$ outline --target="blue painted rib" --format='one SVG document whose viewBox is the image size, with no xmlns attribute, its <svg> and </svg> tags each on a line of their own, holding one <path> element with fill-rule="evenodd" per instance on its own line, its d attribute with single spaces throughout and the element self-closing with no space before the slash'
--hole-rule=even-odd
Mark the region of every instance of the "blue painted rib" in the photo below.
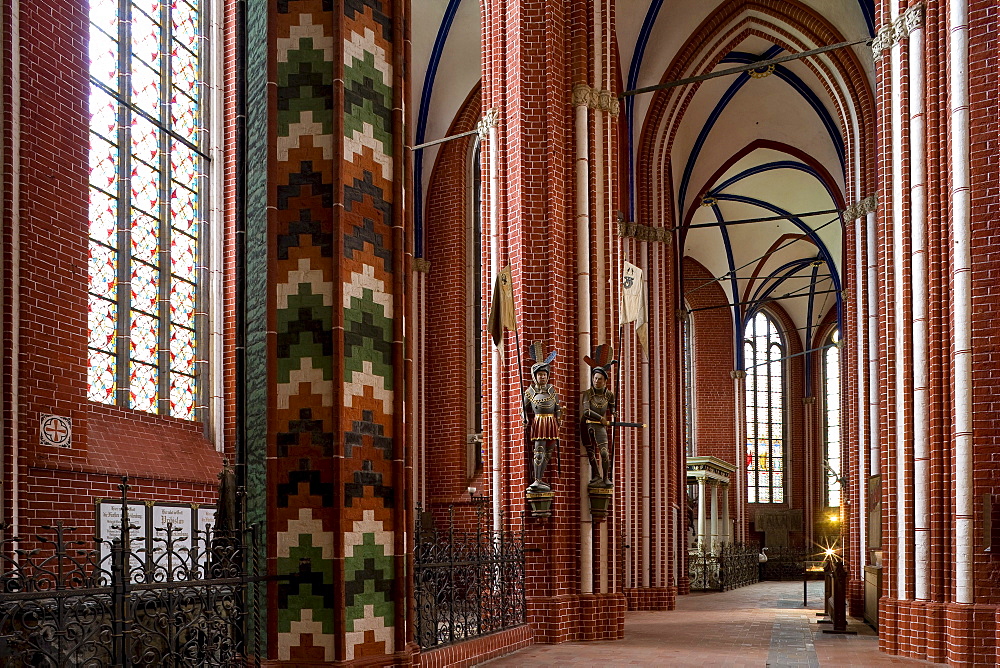
<svg viewBox="0 0 1000 668">
<path fill-rule="evenodd" d="M 801 258 L 787 262 L 764 277 L 758 277 L 762 284 L 756 290 L 747 303 L 752 304 L 759 304 L 767 300 L 774 291 L 778 289 L 785 280 L 795 275 L 798 271 L 811 265 L 816 260 L 815 256 L 810 258 Z M 760 308 L 754 307 L 752 313 L 747 312 L 746 319 L 747 323 Z"/>
<path fill-rule="evenodd" d="M 723 191 L 728 187 L 744 179 L 757 174 L 776 169 L 792 169 L 804 172 L 814 177 L 825 188 L 833 204 L 837 201 L 836 195 L 831 187 L 814 168 L 804 163 L 792 160 L 786 161 L 775 161 L 754 166 L 728 179 L 716 187 L 708 191 L 707 195 L 712 195 Z"/>
<path fill-rule="evenodd" d="M 874 0 L 859 0 L 859 6 L 861 10 L 868 28 L 869 36 L 875 36 L 875 13 Z"/>
<path fill-rule="evenodd" d="M 634 90 L 637 86 L 638 78 L 646 48 L 655 22 L 664 0 L 651 0 L 645 16 L 631 60 L 626 86 L 626 90 Z M 634 174 L 634 108 L 635 96 L 630 96 L 625 99 L 625 109 L 627 128 L 628 171 L 628 220 L 634 220 L 635 213 L 634 204 L 635 183 Z"/>
<path fill-rule="evenodd" d="M 812 279 L 810 289 L 805 336 L 806 348 L 810 348 L 812 344 L 813 318 L 815 302 L 815 292 L 816 278 L 819 267 L 814 266 Z M 809 354 L 805 356 L 804 372 L 805 382 L 805 396 L 812 396 L 812 385 L 811 381 L 812 369 L 812 355 Z"/>
<path fill-rule="evenodd" d="M 817 115 L 827 131 L 836 150 L 842 169 L 845 163 L 845 151 L 840 130 L 837 124 L 819 98 L 794 72 L 779 64 L 775 66 L 774 74 L 787 83 L 804 98 Z M 761 57 L 745 52 L 731 52 L 722 60 L 727 63 L 748 64 L 758 61 Z"/>
<path fill-rule="evenodd" d="M 712 129 L 726 107 L 736 94 L 750 79 L 748 73 L 741 73 L 727 89 L 706 120 L 690 153 L 684 170 L 678 193 L 678 216 L 682 217 L 686 206 L 686 194 L 695 163 Z M 765 60 L 774 57 L 783 50 L 781 47 L 775 46 L 766 51 L 760 58 Z"/>
<path fill-rule="evenodd" d="M 433 87 L 445 44 L 461 0 L 450 0 L 438 30 L 430 57 L 422 88 L 415 134 L 415 145 L 425 142 L 425 133 Z M 414 249 L 416 257 L 423 257 L 422 200 L 422 161 L 423 151 L 414 151 Z"/>
<path fill-rule="evenodd" d="M 732 314 L 734 331 L 734 353 L 735 357 L 734 368 L 742 370 L 744 363 L 744 356 L 742 346 L 742 329 L 741 324 L 743 319 L 742 306 L 739 296 L 734 257 L 727 227 L 723 224 L 719 227 L 725 248 L 730 280 L 733 303 L 733 310 Z M 717 222 L 724 223 L 724 218 L 718 206 L 713 204 L 712 209 L 716 217 Z"/>
<path fill-rule="evenodd" d="M 718 194 L 715 198 L 720 201 L 732 201 L 759 207 L 778 215 L 786 216 L 805 234 L 815 243 L 820 252 L 821 257 L 827 265 L 836 294 L 839 325 L 842 302 L 841 297 L 841 285 L 835 264 L 829 251 L 816 232 L 799 218 L 772 204 L 758 199 L 736 195 Z"/>
</svg>

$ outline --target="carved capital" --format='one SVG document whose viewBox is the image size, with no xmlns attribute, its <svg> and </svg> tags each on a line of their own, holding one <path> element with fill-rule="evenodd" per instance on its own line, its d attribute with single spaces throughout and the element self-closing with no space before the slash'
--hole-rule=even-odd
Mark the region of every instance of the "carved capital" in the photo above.
<svg viewBox="0 0 1000 668">
<path fill-rule="evenodd" d="M 898 41 L 908 37 L 911 32 L 923 26 L 925 6 L 921 3 L 908 8 L 894 23 Z"/>
<path fill-rule="evenodd" d="M 620 110 L 620 106 L 616 96 L 610 90 L 604 89 L 597 92 L 597 104 L 596 109 L 609 113 L 614 116 L 617 116 Z"/>
<path fill-rule="evenodd" d="M 856 202 L 844 210 L 842 214 L 844 222 L 850 222 L 862 217 L 877 210 L 878 202 L 877 195 L 872 195 Z"/>
<path fill-rule="evenodd" d="M 632 238 L 646 242 L 662 242 L 667 244 L 671 244 L 671 236 L 669 228 L 661 227 L 655 227 L 632 222 L 619 220 L 618 225 L 618 236 L 624 238 Z"/>
<path fill-rule="evenodd" d="M 591 87 L 583 83 L 578 83 L 573 86 L 572 97 L 572 102 L 574 107 L 583 106 L 590 108 L 596 107 L 597 92 Z"/>
<path fill-rule="evenodd" d="M 414 271 L 421 273 L 429 273 L 431 264 L 427 259 L 423 258 L 414 258 L 413 263 L 413 267 Z"/>
<path fill-rule="evenodd" d="M 600 90 L 591 87 L 583 83 L 578 83 L 573 86 L 572 97 L 572 102 L 574 107 L 585 106 L 591 109 L 608 113 L 616 117 L 620 111 L 620 104 L 615 94 L 611 91 L 606 89 Z"/>
<path fill-rule="evenodd" d="M 736 379 L 745 379 L 747 374 L 745 370 L 732 370 L 730 372 L 731 378 Z"/>
<path fill-rule="evenodd" d="M 488 110 L 480 120 L 477 125 L 476 129 L 481 141 L 484 142 L 488 140 L 489 132 L 490 129 L 498 125 L 499 111 L 495 107 Z"/>
<path fill-rule="evenodd" d="M 872 40 L 871 46 L 874 59 L 879 59 L 885 51 L 890 49 L 896 44 L 907 38 L 910 33 L 923 25 L 925 8 L 924 2 L 910 7 L 893 22 L 884 26 Z"/>
<path fill-rule="evenodd" d="M 812 405 L 816 403 L 816 397 L 814 396 L 805 396 L 807 397 L 803 397 L 802 401 L 804 405 Z"/>
</svg>

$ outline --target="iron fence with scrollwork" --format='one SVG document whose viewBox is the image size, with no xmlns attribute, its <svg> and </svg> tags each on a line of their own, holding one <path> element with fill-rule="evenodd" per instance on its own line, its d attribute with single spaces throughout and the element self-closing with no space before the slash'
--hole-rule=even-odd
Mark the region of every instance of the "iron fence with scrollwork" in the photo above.
<svg viewBox="0 0 1000 668">
<path fill-rule="evenodd" d="M 799 547 L 769 547 L 766 552 L 767 560 L 761 566 L 761 580 L 776 580 L 799 579 L 803 577 L 805 560 L 810 559 L 808 551 Z"/>
<path fill-rule="evenodd" d="M 245 664 L 246 630 L 245 593 L 248 579 L 244 570 L 247 548 L 239 533 L 216 533 L 209 527 L 183 534 L 171 524 L 155 528 L 151 551 L 144 537 L 132 538 L 137 527 L 128 523 L 127 483 L 121 483 L 123 521 L 115 527 L 117 535 L 111 542 L 80 537 L 80 532 L 59 522 L 29 539 L 0 533 L 0 665 L 13 667 L 114 666 L 232 666 Z"/>
<path fill-rule="evenodd" d="M 739 543 L 725 543 L 718 545 L 713 552 L 706 549 L 693 550 L 689 554 L 688 566 L 690 587 L 693 590 L 707 590 L 726 591 L 758 582 L 758 551 L 756 546 Z"/>
<path fill-rule="evenodd" d="M 427 514 L 418 505 L 415 536 L 415 567 L 416 639 L 424 650 L 467 640 L 524 624 L 526 620 L 526 607 L 524 583 L 525 564 L 523 534 L 502 530 L 495 531 L 488 527 L 485 503 L 478 503 L 471 529 L 456 530 L 454 505 L 449 508 L 448 527 L 442 530 L 436 529 Z"/>
<path fill-rule="evenodd" d="M 741 543 L 724 543 L 719 551 L 720 583 L 723 591 L 727 591 L 752 584 L 758 582 L 758 575 L 759 552 L 757 546 Z"/>
</svg>

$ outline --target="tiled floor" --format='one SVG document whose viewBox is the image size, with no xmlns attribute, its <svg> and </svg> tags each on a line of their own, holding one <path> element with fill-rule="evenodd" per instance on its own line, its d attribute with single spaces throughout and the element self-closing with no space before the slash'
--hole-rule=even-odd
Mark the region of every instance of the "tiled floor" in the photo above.
<svg viewBox="0 0 1000 668">
<path fill-rule="evenodd" d="M 889 656 L 878 652 L 876 634 L 865 624 L 849 618 L 848 630 L 858 631 L 858 635 L 823 634 L 831 626 L 817 624 L 817 612 L 822 611 L 823 582 L 809 582 L 807 607 L 803 607 L 803 586 L 801 582 L 765 582 L 724 593 L 697 593 L 679 598 L 677 609 L 669 612 L 630 612 L 626 614 L 625 639 L 621 641 L 532 646 L 519 652 L 483 664 L 492 668 L 500 666 L 713 666 L 866 667 L 897 665 L 933 665 L 926 662 Z"/>
</svg>

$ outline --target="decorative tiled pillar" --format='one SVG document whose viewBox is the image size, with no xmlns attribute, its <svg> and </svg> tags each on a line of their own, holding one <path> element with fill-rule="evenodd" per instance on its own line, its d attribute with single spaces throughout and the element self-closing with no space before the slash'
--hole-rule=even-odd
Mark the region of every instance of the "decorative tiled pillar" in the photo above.
<svg viewBox="0 0 1000 668">
<path fill-rule="evenodd" d="M 248 309 L 256 313 L 257 347 L 248 344 L 248 375 L 264 386 L 248 390 L 266 403 L 252 407 L 260 421 L 248 417 L 248 452 L 251 468 L 250 508 L 266 523 L 267 574 L 284 579 L 268 583 L 265 657 L 280 664 L 309 665 L 405 654 L 408 650 L 405 528 L 407 523 L 406 451 L 402 422 L 404 391 L 403 321 L 405 261 L 400 167 L 402 78 L 398 71 L 404 48 L 398 1 L 361 0 L 346 3 L 288 2 L 249 5 L 249 23 L 261 29 L 248 32 L 249 172 L 266 171 L 266 183 L 251 178 L 248 213 L 250 281 L 265 283 L 248 290 Z M 256 66 L 267 71 L 267 89 L 255 86 Z M 260 194 L 254 186 L 266 191 L 266 212 L 260 212 Z"/>
</svg>

